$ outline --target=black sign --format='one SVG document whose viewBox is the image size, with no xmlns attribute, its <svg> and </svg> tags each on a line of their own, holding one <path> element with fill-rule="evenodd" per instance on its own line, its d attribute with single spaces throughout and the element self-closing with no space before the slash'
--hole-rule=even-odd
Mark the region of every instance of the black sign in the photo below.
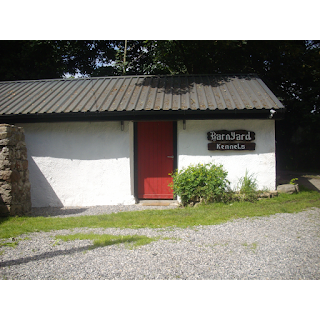
<svg viewBox="0 0 320 320">
<path fill-rule="evenodd" d="M 225 130 L 219 130 L 217 131 L 211 131 L 207 133 L 207 137 L 209 141 L 219 142 L 220 141 L 229 141 L 233 142 L 242 141 L 247 141 L 247 142 L 255 140 L 255 133 L 251 131 L 241 130 L 235 130 L 231 131 Z"/>
<path fill-rule="evenodd" d="M 207 139 L 213 142 L 208 144 L 208 150 L 215 151 L 220 151 L 233 150 L 237 151 L 246 150 L 255 150 L 255 145 L 257 144 L 250 142 L 255 140 L 255 133 L 251 131 L 241 130 L 235 130 L 231 131 L 225 130 L 219 130 L 217 131 L 211 131 L 207 133 Z"/>
<path fill-rule="evenodd" d="M 238 143 L 218 143 L 214 142 L 216 143 L 209 143 L 208 146 L 208 150 L 214 151 L 216 150 L 220 151 L 233 150 L 237 151 L 246 150 L 255 150 L 255 143 L 240 142 Z"/>
</svg>

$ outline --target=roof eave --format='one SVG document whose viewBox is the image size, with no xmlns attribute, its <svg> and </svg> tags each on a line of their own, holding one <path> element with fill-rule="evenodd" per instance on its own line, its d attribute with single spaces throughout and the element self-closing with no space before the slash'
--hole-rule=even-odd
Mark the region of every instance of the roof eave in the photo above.
<svg viewBox="0 0 320 320">
<path fill-rule="evenodd" d="M 244 109 L 240 110 L 237 109 L 233 110 L 156 110 L 127 111 L 99 112 L 81 112 L 59 113 L 26 114 L 8 115 L 0 115 L 0 122 L 7 123 L 24 123 L 47 122 L 99 121 L 138 121 L 165 120 L 170 121 L 183 120 L 197 120 L 220 119 L 266 119 L 281 120 L 284 116 L 285 109 L 277 109 L 275 113 L 272 114 L 269 109 L 254 109 L 250 110 Z"/>
</svg>

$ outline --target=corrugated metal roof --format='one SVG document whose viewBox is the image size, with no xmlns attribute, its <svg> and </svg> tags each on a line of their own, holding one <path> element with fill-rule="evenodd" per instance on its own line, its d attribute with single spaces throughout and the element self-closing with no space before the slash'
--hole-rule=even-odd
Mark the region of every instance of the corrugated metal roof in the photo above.
<svg viewBox="0 0 320 320">
<path fill-rule="evenodd" d="M 126 76 L 71 79 L 38 80 L 28 81 L 0 82 L 0 115 L 70 113 L 99 112 L 145 110 L 218 110 L 285 109 L 281 103 L 257 75 L 191 75 L 169 76 L 147 76 Z"/>
</svg>

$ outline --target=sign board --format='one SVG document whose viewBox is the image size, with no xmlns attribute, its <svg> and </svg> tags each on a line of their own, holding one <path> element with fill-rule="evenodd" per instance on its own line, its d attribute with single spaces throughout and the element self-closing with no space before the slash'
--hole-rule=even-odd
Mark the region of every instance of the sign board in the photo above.
<svg viewBox="0 0 320 320">
<path fill-rule="evenodd" d="M 214 151 L 219 150 L 219 151 L 232 150 L 238 151 L 245 150 L 255 150 L 255 143 L 250 142 L 255 140 L 255 133 L 251 131 L 241 130 L 230 130 L 232 131 L 224 130 L 219 130 L 217 131 L 211 131 L 207 133 L 207 139 L 212 142 L 208 144 L 208 150 Z"/>
</svg>

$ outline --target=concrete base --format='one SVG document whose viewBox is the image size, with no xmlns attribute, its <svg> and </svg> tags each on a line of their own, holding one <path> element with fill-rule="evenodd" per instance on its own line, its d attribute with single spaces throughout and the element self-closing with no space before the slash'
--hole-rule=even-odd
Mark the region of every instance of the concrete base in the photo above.
<svg viewBox="0 0 320 320">
<path fill-rule="evenodd" d="M 277 173 L 277 185 L 285 184 L 289 183 L 291 179 L 295 178 L 299 179 L 295 182 L 299 185 L 302 185 L 308 189 L 320 192 L 320 175 L 318 174 L 309 174 L 307 173 L 290 171 L 278 170 Z"/>
<path fill-rule="evenodd" d="M 144 206 L 178 206 L 179 204 L 177 200 L 139 200 L 139 203 L 137 204 Z"/>
</svg>

